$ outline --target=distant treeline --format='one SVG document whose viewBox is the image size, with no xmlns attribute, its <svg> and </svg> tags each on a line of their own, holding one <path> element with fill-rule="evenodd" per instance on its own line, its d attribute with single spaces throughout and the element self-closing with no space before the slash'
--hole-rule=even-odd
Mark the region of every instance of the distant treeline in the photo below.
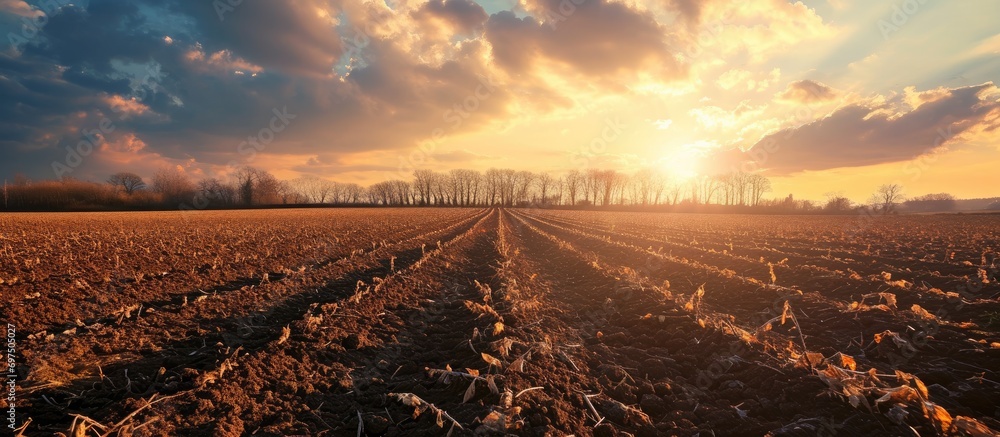
<svg viewBox="0 0 1000 437">
<path fill-rule="evenodd" d="M 824 203 L 794 199 L 792 195 L 776 198 L 764 197 L 772 190 L 770 181 L 762 175 L 736 172 L 677 181 L 660 172 L 648 169 L 629 174 L 611 170 L 571 171 L 562 176 L 507 169 L 491 169 L 484 172 L 460 169 L 447 172 L 416 170 L 411 180 L 389 180 L 363 187 L 357 184 L 336 182 L 316 177 L 280 180 L 266 170 L 243 166 L 231 174 L 228 180 L 210 178 L 194 181 L 177 168 L 162 168 L 149 180 L 130 172 L 116 173 L 101 183 L 71 179 L 35 181 L 19 176 L 4 182 L 0 194 L 0 211 L 55 211 L 254 208 L 272 206 L 495 206 L 666 211 L 770 213 L 819 213 L 850 214 L 866 209 L 882 213 L 951 211 L 955 209 L 956 200 L 948 194 L 935 194 L 903 200 L 899 186 L 882 186 L 866 204 L 855 204 L 843 196 L 830 195 Z"/>
</svg>

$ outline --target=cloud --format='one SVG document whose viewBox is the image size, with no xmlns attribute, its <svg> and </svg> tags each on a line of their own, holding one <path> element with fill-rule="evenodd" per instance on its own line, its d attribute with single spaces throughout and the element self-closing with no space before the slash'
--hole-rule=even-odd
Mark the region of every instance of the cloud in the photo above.
<svg viewBox="0 0 1000 437">
<path fill-rule="evenodd" d="M 0 12 L 3 12 L 24 17 L 33 18 L 43 14 L 42 12 L 32 8 L 29 4 L 22 0 L 0 0 Z"/>
<path fill-rule="evenodd" d="M 180 13 L 194 21 L 199 38 L 205 41 L 206 48 L 212 52 L 229 49 L 237 56 L 266 69 L 273 69 L 295 73 L 324 76 L 330 74 L 335 64 L 346 51 L 339 34 L 332 28 L 336 23 L 331 17 L 336 14 L 336 7 L 324 1 L 275 2 L 271 1 L 244 1 L 229 9 L 217 9 L 219 2 L 175 0 L 167 6 L 173 11 Z"/>
<path fill-rule="evenodd" d="M 966 134 L 977 133 L 995 136 L 1000 125 L 1000 93 L 995 85 L 991 82 L 980 85 L 960 88 L 934 90 L 934 97 L 914 108 L 904 104 L 900 98 L 882 99 L 848 105 L 823 118 L 801 126 L 782 130 L 766 136 L 749 149 L 742 159 L 752 160 L 771 175 L 786 175 L 802 171 L 864 166 L 910 160 L 966 139 Z"/>
<path fill-rule="evenodd" d="M 719 87 L 725 90 L 733 90 L 758 91 L 756 92 L 764 91 L 780 78 L 781 73 L 779 68 L 775 68 L 766 74 L 756 75 L 750 71 L 739 69 L 732 69 L 725 72 L 720 76 L 716 82 Z"/>
<path fill-rule="evenodd" d="M 536 16 L 517 17 L 513 12 L 505 11 L 492 15 L 487 23 L 485 36 L 491 45 L 493 60 L 513 76 L 531 75 L 536 65 L 546 60 L 567 67 L 565 71 L 592 77 L 610 77 L 621 74 L 631 75 L 642 70 L 654 74 L 663 81 L 683 77 L 684 69 L 672 54 L 666 36 L 667 30 L 658 23 L 650 12 L 636 9 L 623 3 L 598 0 L 580 3 L 555 0 L 530 0 L 524 6 Z M 569 10 L 564 4 L 574 6 Z"/>
<path fill-rule="evenodd" d="M 703 21 L 714 23 L 709 28 L 693 36 L 703 52 L 708 52 L 715 56 L 739 55 L 745 54 L 753 64 L 760 64 L 774 55 L 788 50 L 809 41 L 820 41 L 837 35 L 836 28 L 825 22 L 816 10 L 799 1 L 791 2 L 784 0 L 767 0 L 752 2 L 734 2 L 718 8 L 713 8 L 711 16 L 703 13 Z"/>
<path fill-rule="evenodd" d="M 277 21 L 287 23 L 292 31 L 277 31 L 264 22 L 258 31 L 284 40 L 290 53 L 279 54 L 276 47 L 255 43 L 248 47 L 230 41 L 254 20 L 264 20 L 259 2 L 246 2 L 227 15 L 223 26 L 215 15 L 193 19 L 189 14 L 204 13 L 194 6 L 174 4 L 171 19 L 190 24 L 170 28 L 170 40 L 151 29 L 164 26 L 133 3 L 130 7 L 112 8 L 114 2 L 94 0 L 86 8 L 68 7 L 54 13 L 36 41 L 28 44 L 21 53 L 0 53 L 0 100 L 17 103 L 0 107 L 0 162 L 14 162 L 9 156 L 17 154 L 18 167 L 35 168 L 38 176 L 51 177 L 50 162 L 64 159 L 67 147 L 79 143 L 83 131 L 96 129 L 106 117 L 115 127 L 107 141 L 122 145 L 119 135 L 133 135 L 140 149 L 113 147 L 95 150 L 109 159 L 90 157 L 72 176 L 101 178 L 112 161 L 134 166 L 141 162 L 130 157 L 145 155 L 168 162 L 196 162 L 199 168 L 215 168 L 233 160 L 266 167 L 276 163 L 294 168 L 318 153 L 341 155 L 370 150 L 392 151 L 379 168 L 399 166 L 395 155 L 433 137 L 445 138 L 481 128 L 508 114 L 511 96 L 489 66 L 489 46 L 475 39 L 458 45 L 452 57 L 429 63 L 399 38 L 372 38 L 362 49 L 366 62 L 357 64 L 343 77 L 330 71 L 338 47 L 309 36 L 320 29 L 341 40 L 328 18 L 303 6 L 283 6 L 296 10 L 275 12 Z M 296 115 L 293 122 L 255 155 L 271 154 L 282 159 L 253 159 L 239 153 L 241 144 L 267 126 L 275 109 Z M 372 28 L 361 13 L 353 17 L 353 25 Z M 310 51 L 330 49 L 328 58 L 311 59 Z M 232 26 L 237 29 L 203 32 L 203 28 Z M 290 39 L 301 39 L 313 48 L 301 48 Z M 463 12 L 473 5 L 455 6 L 443 5 Z M 0 173 L 15 168 L 7 164 L 0 164 Z M 401 14 L 399 26 L 410 25 Z M 405 27 L 386 32 L 407 32 Z M 22 154 L 29 149 L 39 153 Z"/>
<path fill-rule="evenodd" d="M 438 21 L 434 23 L 429 23 L 429 27 L 442 22 L 446 24 L 456 32 L 461 34 L 470 35 L 480 30 L 488 18 L 488 15 L 480 5 L 470 0 L 431 0 L 419 7 L 412 15 L 419 20 L 426 21 Z"/>
<path fill-rule="evenodd" d="M 698 24 L 702 17 L 702 13 L 708 1 L 704 0 L 667 0 L 666 3 L 668 8 L 677 12 L 684 20 L 690 24 Z"/>
<path fill-rule="evenodd" d="M 687 113 L 703 127 L 710 130 L 721 129 L 731 129 L 736 128 L 747 123 L 760 115 L 767 109 L 767 105 L 757 106 L 753 106 L 748 100 L 744 100 L 737 105 L 732 111 L 729 111 L 717 106 L 706 106 L 692 109 Z"/>
<path fill-rule="evenodd" d="M 653 124 L 657 130 L 665 130 L 670 128 L 673 123 L 673 119 L 658 119 L 653 121 Z"/>
<path fill-rule="evenodd" d="M 837 92 L 832 88 L 819 82 L 811 80 L 802 80 L 791 82 L 785 90 L 777 95 L 778 99 L 789 102 L 800 103 L 812 103 L 832 100 L 837 96 Z"/>
</svg>

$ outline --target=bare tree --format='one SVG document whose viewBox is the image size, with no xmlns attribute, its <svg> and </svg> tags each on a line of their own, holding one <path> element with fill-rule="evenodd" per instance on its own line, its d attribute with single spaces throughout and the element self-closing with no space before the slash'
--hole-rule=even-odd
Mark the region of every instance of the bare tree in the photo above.
<svg viewBox="0 0 1000 437">
<path fill-rule="evenodd" d="M 869 203 L 874 210 L 880 212 L 884 215 L 894 213 L 898 204 L 904 199 L 902 186 L 898 184 L 884 184 L 878 188 L 869 200 Z"/>
<path fill-rule="evenodd" d="M 514 205 L 516 192 L 517 190 L 518 174 L 515 170 L 507 169 L 497 169 L 498 184 L 499 200 L 501 205 L 510 206 Z"/>
<path fill-rule="evenodd" d="M 154 192 L 161 193 L 166 201 L 173 202 L 180 202 L 193 195 L 195 188 L 190 179 L 178 167 L 163 167 L 154 174 L 152 187 Z"/>
<path fill-rule="evenodd" d="M 535 181 L 540 197 L 539 203 L 544 205 L 549 203 L 549 195 L 551 190 L 553 189 L 556 182 L 554 178 L 550 174 L 542 172 L 535 177 Z"/>
<path fill-rule="evenodd" d="M 582 183 L 584 201 L 592 205 L 597 205 L 597 200 L 600 190 L 601 170 L 591 168 L 586 171 L 583 176 Z"/>
<path fill-rule="evenodd" d="M 209 202 L 218 205 L 234 205 L 237 200 L 237 196 L 236 189 L 232 185 L 226 184 L 215 178 L 208 178 L 198 182 L 197 188 L 200 196 Z"/>
<path fill-rule="evenodd" d="M 307 198 L 309 202 L 321 204 L 329 202 L 339 203 L 338 188 L 338 184 L 315 176 L 309 175 L 290 181 L 291 187 L 298 193 Z"/>
<path fill-rule="evenodd" d="M 907 210 L 924 212 L 935 211 L 950 211 L 955 209 L 957 205 L 956 199 L 953 195 L 946 193 L 939 193 L 935 194 L 929 194 L 915 197 L 907 200 L 903 203 Z"/>
<path fill-rule="evenodd" d="M 343 184 L 338 184 L 342 187 L 343 197 L 342 201 L 345 203 L 350 203 L 355 204 L 360 203 L 365 193 L 365 189 L 355 183 L 347 183 Z"/>
<path fill-rule="evenodd" d="M 561 177 L 554 182 L 554 188 L 555 192 L 553 198 L 553 203 L 556 205 L 563 205 L 564 194 L 566 186 L 565 179 Z"/>
<path fill-rule="evenodd" d="M 652 202 L 657 176 L 657 171 L 647 168 L 636 172 L 632 177 L 629 183 L 631 192 L 630 194 L 634 203 L 646 205 Z"/>
<path fill-rule="evenodd" d="M 531 190 L 535 176 L 534 174 L 528 171 L 521 171 L 514 173 L 513 178 L 514 195 L 512 205 L 514 205 L 528 202 L 531 197 Z"/>
<path fill-rule="evenodd" d="M 259 170 L 260 172 L 257 182 L 254 188 L 253 199 L 253 203 L 260 205 L 276 204 L 282 201 L 282 184 L 274 175 L 267 171 Z"/>
<path fill-rule="evenodd" d="M 769 179 L 759 174 L 748 174 L 748 184 L 750 192 L 750 199 L 753 206 L 759 205 L 762 199 L 764 193 L 771 191 L 771 183 Z"/>
<path fill-rule="evenodd" d="M 838 193 L 827 193 L 827 200 L 825 204 L 824 209 L 829 212 L 846 212 L 851 210 L 853 206 L 851 200 L 844 196 Z"/>
<path fill-rule="evenodd" d="M 137 174 L 129 172 L 120 172 L 110 176 L 107 181 L 111 185 L 117 188 L 121 187 L 126 194 L 130 195 L 135 191 L 143 189 L 146 185 L 142 178 Z"/>
<path fill-rule="evenodd" d="M 435 180 L 438 176 L 434 171 L 426 169 L 414 170 L 414 181 L 413 183 L 418 195 L 419 205 L 430 205 L 432 198 L 432 192 L 435 185 Z"/>
<path fill-rule="evenodd" d="M 476 202 L 480 183 L 482 177 L 480 173 L 473 170 L 460 169 L 450 170 L 449 176 L 448 174 L 451 189 L 454 197 L 453 202 L 456 205 L 462 205 L 467 206 Z"/>
<path fill-rule="evenodd" d="M 580 190 L 583 178 L 579 170 L 572 170 L 565 176 L 565 187 L 569 200 L 571 206 L 576 206 L 577 195 Z"/>
<path fill-rule="evenodd" d="M 412 189 L 410 183 L 402 180 L 394 180 L 389 181 L 390 187 L 389 189 L 391 194 L 391 203 L 398 205 L 407 205 L 412 203 L 412 196 L 411 198 Z"/>
<path fill-rule="evenodd" d="M 238 168 L 233 176 L 239 199 L 244 205 L 249 205 L 274 204 L 281 201 L 281 185 L 278 179 L 273 175 L 266 171 L 252 167 L 246 166 Z"/>
<path fill-rule="evenodd" d="M 251 205 L 253 202 L 255 185 L 260 176 L 261 172 L 257 169 L 249 166 L 245 166 L 237 169 L 233 176 L 240 201 L 245 205 Z"/>
<path fill-rule="evenodd" d="M 385 205 L 389 205 L 392 199 L 392 184 L 388 181 L 382 181 L 384 182 L 379 182 L 372 185 L 368 188 L 373 203 Z"/>
<path fill-rule="evenodd" d="M 497 201 L 501 199 L 501 180 L 502 178 L 500 170 L 492 167 L 491 169 L 487 170 L 483 177 L 484 190 L 483 194 L 485 203 L 490 206 L 496 205 Z"/>
</svg>

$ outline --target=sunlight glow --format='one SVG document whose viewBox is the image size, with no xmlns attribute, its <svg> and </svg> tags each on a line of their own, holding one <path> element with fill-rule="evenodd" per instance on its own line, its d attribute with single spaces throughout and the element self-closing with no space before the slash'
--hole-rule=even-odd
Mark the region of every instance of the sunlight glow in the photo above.
<svg viewBox="0 0 1000 437">
<path fill-rule="evenodd" d="M 679 181 L 686 181 L 695 178 L 701 173 L 702 155 L 701 151 L 695 148 L 684 147 L 680 150 L 675 151 L 664 156 L 660 161 L 660 167 L 672 178 Z"/>
</svg>

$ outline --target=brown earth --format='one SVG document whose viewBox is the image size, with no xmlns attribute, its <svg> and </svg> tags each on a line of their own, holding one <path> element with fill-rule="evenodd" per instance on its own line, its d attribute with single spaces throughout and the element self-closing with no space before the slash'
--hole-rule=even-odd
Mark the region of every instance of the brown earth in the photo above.
<svg viewBox="0 0 1000 437">
<path fill-rule="evenodd" d="M 17 214 L 0 217 L 0 281 L 4 320 L 17 327 L 18 421 L 24 435 L 476 435 L 993 435 L 1000 426 L 1000 309 L 997 280 L 999 217 L 979 216 L 857 218 L 681 215 L 496 209 L 372 209 L 113 214 Z"/>
</svg>

